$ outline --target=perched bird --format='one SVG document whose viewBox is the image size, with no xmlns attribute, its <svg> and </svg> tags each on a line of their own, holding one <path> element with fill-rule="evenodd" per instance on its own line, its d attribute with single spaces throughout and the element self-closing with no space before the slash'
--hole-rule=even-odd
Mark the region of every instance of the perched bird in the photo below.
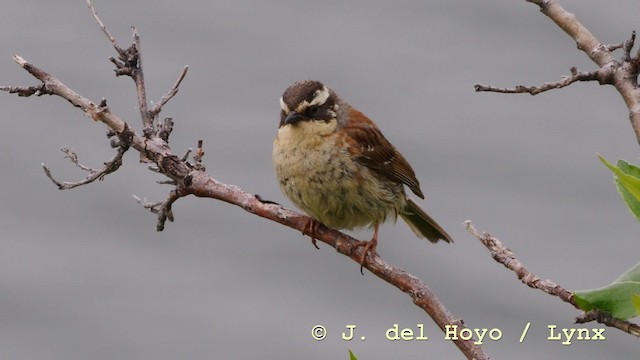
<svg viewBox="0 0 640 360">
<path fill-rule="evenodd" d="M 404 185 L 420 198 L 424 198 L 414 171 L 407 161 L 383 135 L 373 121 L 342 99 L 333 91 L 318 81 L 307 80 L 296 82 L 287 88 L 280 99 L 281 110 L 279 127 L 273 147 L 272 160 L 281 190 L 295 205 L 305 212 L 314 220 L 334 229 L 350 229 L 368 226 L 374 227 L 372 241 L 360 243 L 365 247 L 360 261 L 361 265 L 365 264 L 367 254 L 376 250 L 379 225 L 389 218 L 397 219 L 398 214 L 420 238 L 425 238 L 434 243 L 440 240 L 452 242 L 451 237 L 412 199 L 406 196 Z M 311 224 L 309 233 L 315 245 L 314 232 L 317 224 Z"/>
</svg>

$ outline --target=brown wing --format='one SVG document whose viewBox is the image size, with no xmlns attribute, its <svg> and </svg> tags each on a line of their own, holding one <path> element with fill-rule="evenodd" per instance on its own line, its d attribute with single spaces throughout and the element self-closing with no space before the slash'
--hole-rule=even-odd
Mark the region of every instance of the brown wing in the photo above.
<svg viewBox="0 0 640 360">
<path fill-rule="evenodd" d="M 364 114 L 352 108 L 349 111 L 350 120 L 343 129 L 350 138 L 351 145 L 349 151 L 355 158 L 357 162 L 367 167 L 380 176 L 389 180 L 406 185 L 420 198 L 424 198 L 418 181 L 413 170 L 407 161 L 383 135 L 376 125 L 368 118 Z"/>
</svg>

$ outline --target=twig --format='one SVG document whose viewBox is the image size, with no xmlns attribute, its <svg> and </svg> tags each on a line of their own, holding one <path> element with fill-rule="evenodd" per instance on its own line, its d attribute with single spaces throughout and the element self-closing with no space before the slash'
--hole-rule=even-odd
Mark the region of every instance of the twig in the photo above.
<svg viewBox="0 0 640 360">
<path fill-rule="evenodd" d="M 0 86 L 0 91 L 5 91 L 11 93 L 15 93 L 22 97 L 28 97 L 34 95 L 38 96 L 47 95 L 53 95 L 46 87 L 44 84 L 37 86 Z"/>
<path fill-rule="evenodd" d="M 640 327 L 636 324 L 623 320 L 615 318 L 610 314 L 595 310 L 590 310 L 592 311 L 585 312 L 575 318 L 575 323 L 585 323 L 593 321 L 604 324 L 611 327 L 617 328 L 621 330 L 637 337 L 640 337 Z"/>
<path fill-rule="evenodd" d="M 577 304 L 573 297 L 573 293 L 551 280 L 546 279 L 542 279 L 532 273 L 517 259 L 512 251 L 504 246 L 500 240 L 493 236 L 487 233 L 480 234 L 468 219 L 465 223 L 467 230 L 485 246 L 490 252 L 493 259 L 515 273 L 520 281 L 531 288 L 538 289 L 557 297 L 563 301 L 573 305 L 577 310 L 582 310 Z M 574 320 L 578 323 L 594 321 L 619 329 L 632 335 L 640 337 L 640 326 L 636 324 L 623 320 L 613 318 L 611 315 L 598 311 L 591 311 L 578 317 Z"/>
<path fill-rule="evenodd" d="M 203 149 L 203 141 L 204 140 L 200 139 L 197 144 L 197 149 L 195 154 L 193 158 L 195 163 L 194 166 L 197 169 L 202 171 L 206 171 L 205 167 L 202 161 L 203 158 L 205 153 Z"/>
<path fill-rule="evenodd" d="M 632 58 L 630 53 L 635 40 L 635 32 L 633 32 L 630 39 L 624 42 L 623 48 L 625 52 L 621 62 L 616 61 L 611 51 L 618 49 L 618 45 L 604 45 L 579 21 L 575 15 L 568 12 L 555 0 L 525 0 L 538 6 L 543 14 L 544 14 L 576 41 L 577 48 L 585 53 L 599 68 L 599 80 L 601 84 L 610 84 L 614 86 L 624 100 L 629 112 L 629 118 L 638 142 L 640 145 L 640 89 L 637 83 L 637 78 L 640 71 L 640 48 Z"/>
<path fill-rule="evenodd" d="M 160 125 L 159 123 L 159 128 L 157 132 L 159 138 L 168 143 L 169 141 L 169 137 L 172 131 L 173 131 L 173 127 L 174 123 L 172 118 L 169 117 L 164 119 L 164 120 Z"/>
<path fill-rule="evenodd" d="M 514 94 L 521 93 L 527 93 L 534 95 L 550 90 L 563 88 L 572 84 L 578 81 L 601 81 L 600 72 L 596 70 L 589 72 L 578 72 L 576 68 L 572 67 L 570 76 L 566 76 L 560 81 L 545 83 L 539 86 L 525 86 L 519 85 L 514 88 L 505 88 L 476 84 L 474 87 L 476 92 L 493 92 Z"/>
<path fill-rule="evenodd" d="M 189 147 L 185 152 L 181 158 L 182 161 L 187 161 L 187 160 L 189 156 L 192 151 L 191 147 L 190 149 Z"/>
<path fill-rule="evenodd" d="M 135 195 L 132 195 L 137 202 L 145 208 L 151 212 L 158 215 L 158 221 L 156 227 L 156 231 L 163 231 L 165 226 L 166 220 L 173 222 L 174 220 L 174 216 L 172 210 L 172 205 L 176 200 L 188 194 L 182 193 L 176 189 L 175 189 L 170 192 L 168 197 L 165 201 L 159 202 L 150 203 L 145 199 L 141 199 Z"/>
<path fill-rule="evenodd" d="M 143 65 L 141 53 L 140 38 L 138 30 L 136 27 L 132 27 L 133 39 L 133 44 L 130 48 L 135 55 L 134 56 L 137 61 L 135 65 L 131 63 L 131 76 L 135 82 L 138 101 L 138 106 L 143 126 L 143 133 L 148 139 L 153 133 L 153 123 L 154 117 L 149 113 L 147 100 L 146 89 L 144 78 Z"/>
<path fill-rule="evenodd" d="M 636 36 L 636 32 L 632 30 L 632 33 L 629 39 L 624 42 L 623 51 L 624 49 L 624 55 L 623 60 L 626 61 L 631 61 L 631 55 L 630 53 L 634 45 Z"/>
<path fill-rule="evenodd" d="M 164 202 L 163 201 L 155 202 L 150 202 L 145 198 L 141 199 L 141 198 L 135 195 L 131 195 L 136 201 L 139 204 L 144 208 L 150 211 L 151 213 L 158 214 L 159 210 L 161 206 Z"/>
<path fill-rule="evenodd" d="M 601 68 L 610 63 L 616 62 L 608 48 L 602 45 L 594 35 L 583 25 L 578 21 L 575 15 L 567 11 L 555 0 L 525 0 L 540 7 L 541 12 L 551 19 L 564 31 L 576 41 L 577 48 L 582 51 L 594 62 Z"/>
<path fill-rule="evenodd" d="M 125 56 L 123 49 L 118 46 L 117 42 L 113 36 L 110 33 L 99 17 L 98 18 L 97 12 L 93 6 L 91 0 L 87 0 L 87 4 L 90 10 L 92 15 L 96 21 L 103 32 L 107 37 L 116 51 L 118 52 L 121 57 Z"/>
<path fill-rule="evenodd" d="M 249 212 L 274 221 L 299 231 L 304 230 L 310 218 L 301 214 L 285 208 L 278 204 L 268 201 L 262 201 L 260 196 L 248 193 L 236 186 L 222 183 L 208 176 L 195 176 L 191 187 L 179 189 L 180 190 L 197 196 L 218 199 L 238 206 Z M 461 330 L 463 326 L 463 321 L 454 317 L 444 305 L 422 280 L 386 262 L 377 253 L 369 257 L 364 267 L 378 277 L 393 285 L 410 296 L 415 304 L 426 312 L 444 332 L 447 325 L 458 325 Z M 326 227 L 320 224 L 315 231 L 315 238 L 335 248 L 337 252 L 350 258 L 355 262 L 359 264 L 362 255 L 360 241 L 338 231 Z M 459 336 L 454 342 L 468 359 L 489 359 L 482 347 L 474 344 L 475 340 L 465 341 Z"/>
<path fill-rule="evenodd" d="M 615 44 L 611 44 L 605 45 L 606 49 L 611 52 L 615 51 L 615 50 L 623 48 L 625 43 L 617 43 Z"/>
<path fill-rule="evenodd" d="M 141 54 L 140 53 L 140 39 L 138 29 L 132 26 L 133 44 L 126 50 L 121 47 L 110 33 L 98 15 L 90 0 L 86 1 L 93 17 L 109 40 L 118 54 L 119 59 L 110 58 L 110 61 L 116 65 L 116 76 L 125 75 L 130 76 L 135 82 L 138 101 L 138 107 L 143 125 L 143 134 L 149 139 L 153 130 L 153 116 L 149 113 L 148 109 Z"/>
<path fill-rule="evenodd" d="M 188 65 L 184 67 L 177 80 L 168 93 L 163 96 L 160 100 L 149 112 L 150 116 L 154 118 L 159 114 L 163 106 L 172 98 L 177 94 L 180 85 L 182 81 L 186 75 L 189 68 Z"/>
<path fill-rule="evenodd" d="M 105 176 L 117 170 L 122 164 L 122 158 L 128 147 L 124 146 L 120 146 L 114 157 L 108 161 L 104 163 L 104 167 L 100 169 L 94 169 L 86 166 L 80 163 L 76 154 L 70 148 L 64 147 L 60 150 L 65 153 L 65 158 L 67 158 L 78 167 L 83 170 L 89 172 L 89 175 L 84 179 L 77 182 L 60 182 L 54 179 L 49 168 L 45 164 L 41 164 L 46 175 L 60 190 L 67 190 L 91 183 L 97 180 L 103 180 Z"/>
</svg>

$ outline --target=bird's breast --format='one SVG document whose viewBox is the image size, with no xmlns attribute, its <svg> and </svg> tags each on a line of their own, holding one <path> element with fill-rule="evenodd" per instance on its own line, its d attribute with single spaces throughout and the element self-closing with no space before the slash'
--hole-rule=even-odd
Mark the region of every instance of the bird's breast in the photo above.
<svg viewBox="0 0 640 360">
<path fill-rule="evenodd" d="M 382 222 L 391 213 L 395 213 L 397 198 L 397 190 L 391 191 L 365 167 L 355 161 L 347 150 L 346 144 L 338 132 L 323 133 L 307 131 L 290 126 L 284 126 L 279 129 L 273 148 L 273 163 L 282 192 L 297 206 L 315 219 L 331 227 L 342 229 L 360 227 Z M 399 185 L 399 191 L 403 191 Z"/>
</svg>

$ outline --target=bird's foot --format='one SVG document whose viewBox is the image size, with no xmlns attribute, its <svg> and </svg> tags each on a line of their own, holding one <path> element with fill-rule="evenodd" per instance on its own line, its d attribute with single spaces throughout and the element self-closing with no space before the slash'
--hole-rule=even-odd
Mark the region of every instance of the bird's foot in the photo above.
<svg viewBox="0 0 640 360">
<path fill-rule="evenodd" d="M 305 224 L 303 228 L 303 235 L 307 235 L 310 236 L 313 245 L 316 249 L 320 249 L 317 245 L 316 238 L 317 231 L 320 224 L 319 222 L 311 218 L 309 218 Z"/>
<path fill-rule="evenodd" d="M 359 261 L 361 266 L 360 269 L 361 274 L 363 274 L 363 266 L 366 264 L 367 260 L 367 255 L 370 254 L 373 256 L 377 255 L 376 249 L 377 245 L 377 242 L 372 240 L 373 241 L 360 241 L 357 245 L 356 243 L 356 248 L 360 247 L 364 248 L 361 256 Z"/>
</svg>

